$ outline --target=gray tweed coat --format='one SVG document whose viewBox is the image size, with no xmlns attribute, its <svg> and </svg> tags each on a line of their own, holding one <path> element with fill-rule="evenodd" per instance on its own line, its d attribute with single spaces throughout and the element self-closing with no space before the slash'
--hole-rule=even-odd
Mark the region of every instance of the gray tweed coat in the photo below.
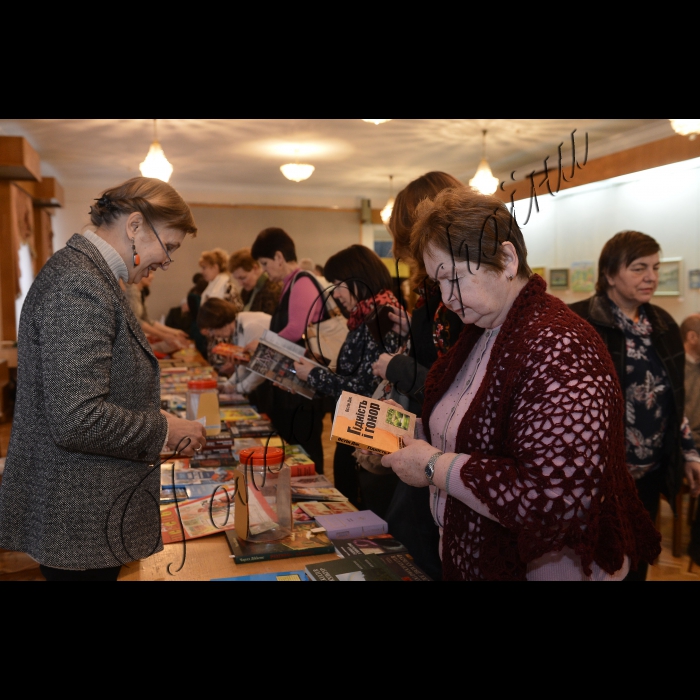
<svg viewBox="0 0 700 700">
<path fill-rule="evenodd" d="M 160 472 L 148 466 L 156 461 L 167 433 L 167 421 L 159 410 L 159 367 L 143 332 L 107 263 L 92 242 L 77 234 L 42 267 L 25 300 L 19 325 L 17 393 L 12 433 L 0 493 L 0 548 L 25 552 L 44 565 L 67 569 L 107 568 L 142 558 L 162 549 L 158 503 Z"/>
</svg>

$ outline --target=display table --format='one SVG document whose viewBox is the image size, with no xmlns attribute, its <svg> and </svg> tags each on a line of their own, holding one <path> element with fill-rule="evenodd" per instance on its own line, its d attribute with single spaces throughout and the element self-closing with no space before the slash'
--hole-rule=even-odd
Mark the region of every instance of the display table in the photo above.
<svg viewBox="0 0 700 700">
<path fill-rule="evenodd" d="M 119 581 L 207 581 L 213 579 L 248 575 L 250 574 L 297 570 L 303 570 L 306 565 L 339 558 L 334 554 L 296 557 L 236 565 L 230 557 L 231 551 L 224 533 L 222 533 L 186 541 L 186 561 L 181 570 L 175 573 L 180 566 L 183 556 L 183 543 L 166 544 L 164 550 L 146 559 L 123 566 L 119 576 Z M 175 575 L 169 574 L 167 567 L 172 562 L 170 569 Z"/>
</svg>

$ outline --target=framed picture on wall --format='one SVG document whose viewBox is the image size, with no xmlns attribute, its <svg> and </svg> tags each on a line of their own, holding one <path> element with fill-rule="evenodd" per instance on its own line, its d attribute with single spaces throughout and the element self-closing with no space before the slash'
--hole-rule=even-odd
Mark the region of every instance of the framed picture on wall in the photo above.
<svg viewBox="0 0 700 700">
<path fill-rule="evenodd" d="M 659 281 L 655 296 L 680 296 L 681 267 L 682 257 L 676 257 L 674 258 L 664 258 L 660 260 L 659 275 Z"/>
<path fill-rule="evenodd" d="M 563 268 L 561 269 L 551 269 L 549 275 L 549 285 L 550 289 L 557 289 L 559 290 L 568 289 L 569 285 L 569 268 Z"/>
<path fill-rule="evenodd" d="M 531 265 L 531 269 L 534 274 L 537 274 L 544 279 L 546 279 L 546 268 L 544 267 L 532 267 Z"/>
<path fill-rule="evenodd" d="M 689 270 L 689 289 L 700 289 L 700 269 Z"/>
<path fill-rule="evenodd" d="M 579 293 L 592 293 L 594 290 L 595 263 L 590 261 L 583 262 L 573 262 L 571 268 L 571 291 Z"/>
</svg>

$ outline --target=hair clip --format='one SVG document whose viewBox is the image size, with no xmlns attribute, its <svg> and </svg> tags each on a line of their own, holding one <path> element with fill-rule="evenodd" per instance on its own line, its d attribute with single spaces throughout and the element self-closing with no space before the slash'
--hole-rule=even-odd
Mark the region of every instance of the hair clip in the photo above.
<svg viewBox="0 0 700 700">
<path fill-rule="evenodd" d="M 109 211 L 115 211 L 117 208 L 116 204 L 106 195 L 102 195 L 100 198 L 95 200 L 100 207 Z"/>
</svg>

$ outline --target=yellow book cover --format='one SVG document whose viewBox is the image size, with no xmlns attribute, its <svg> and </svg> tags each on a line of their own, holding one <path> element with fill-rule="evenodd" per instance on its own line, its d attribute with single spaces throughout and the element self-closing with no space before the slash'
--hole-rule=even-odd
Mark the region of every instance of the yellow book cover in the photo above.
<svg viewBox="0 0 700 700">
<path fill-rule="evenodd" d="M 381 454 L 393 453 L 403 447 L 402 437 L 407 436 L 414 437 L 416 415 L 403 409 L 398 409 L 384 402 L 344 391 L 337 402 L 331 433 L 331 440 Z"/>
</svg>

